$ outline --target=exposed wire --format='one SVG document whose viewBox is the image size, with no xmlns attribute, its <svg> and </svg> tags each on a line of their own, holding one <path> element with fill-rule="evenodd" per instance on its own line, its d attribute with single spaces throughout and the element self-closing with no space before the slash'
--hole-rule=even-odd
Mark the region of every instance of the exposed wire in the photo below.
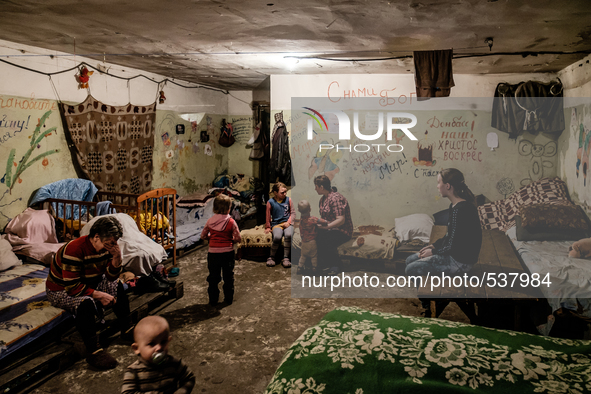
<svg viewBox="0 0 591 394">
<path fill-rule="evenodd" d="M 251 102 L 248 102 L 241 99 L 235 96 L 228 92 L 228 95 L 239 101 L 240 101 L 250 106 L 251 106 Z"/>
<path fill-rule="evenodd" d="M 475 57 L 498 56 L 523 56 L 521 57 L 544 55 L 552 54 L 557 55 L 583 54 L 586 55 L 591 54 L 591 50 L 586 51 L 544 51 L 528 52 L 530 51 L 516 52 L 474 53 L 470 54 L 454 54 L 453 59 L 471 58 Z M 398 56 L 374 58 L 335 58 L 319 56 L 284 56 L 287 58 L 293 58 L 301 60 L 322 60 L 329 61 L 352 62 L 359 62 L 380 61 L 401 59 L 412 58 L 412 55 L 404 55 L 402 56 Z"/>
<path fill-rule="evenodd" d="M 103 71 L 85 62 L 83 62 L 71 68 L 49 73 L 37 70 L 7 61 L 0 58 L 0 62 L 25 70 L 50 77 L 53 75 L 61 74 L 75 70 L 78 70 L 80 66 L 84 65 L 95 70 L 114 78 L 129 81 L 138 78 L 144 78 L 159 85 L 164 82 L 173 84 L 186 89 L 203 89 L 221 92 L 224 94 L 229 94 L 229 91 L 225 90 L 202 85 L 192 86 L 187 86 L 176 82 L 170 79 L 166 78 L 163 80 L 159 81 L 141 74 L 136 75 L 132 77 L 123 77 L 109 73 L 109 70 Z"/>
</svg>

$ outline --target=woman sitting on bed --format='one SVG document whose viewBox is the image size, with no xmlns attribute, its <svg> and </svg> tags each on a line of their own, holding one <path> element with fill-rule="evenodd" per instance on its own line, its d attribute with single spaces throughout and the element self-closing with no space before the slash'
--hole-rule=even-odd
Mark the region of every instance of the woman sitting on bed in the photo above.
<svg viewBox="0 0 591 394">
<path fill-rule="evenodd" d="M 337 275 L 342 271 L 341 262 L 337 248 L 344 243 L 351 239 L 353 232 L 353 225 L 349 205 L 347 200 L 342 194 L 338 193 L 336 188 L 331 186 L 331 180 L 325 175 L 321 175 L 314 178 L 315 189 L 318 194 L 322 196 L 319 202 L 319 210 L 321 218 L 324 222 L 318 224 L 318 230 L 316 238 L 318 259 L 319 265 L 329 268 L 328 275 Z"/>
<path fill-rule="evenodd" d="M 463 174 L 455 168 L 441 170 L 437 178 L 437 187 L 442 197 L 446 197 L 450 200 L 448 228 L 445 236 L 432 244 L 425 247 L 418 252 L 408 257 L 406 261 L 406 274 L 415 276 L 437 275 L 444 273 L 450 276 L 460 275 L 469 271 L 478 259 L 482 241 L 482 232 L 474 195 L 466 185 Z M 445 305 L 439 305 L 437 309 L 438 314 L 442 311 Z M 425 301 L 422 305 L 429 311 L 429 303 Z"/>
</svg>

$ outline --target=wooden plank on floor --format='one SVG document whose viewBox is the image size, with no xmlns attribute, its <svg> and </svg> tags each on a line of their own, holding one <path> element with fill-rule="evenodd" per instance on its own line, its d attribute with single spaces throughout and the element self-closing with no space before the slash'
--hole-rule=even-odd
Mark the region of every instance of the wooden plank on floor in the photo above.
<svg viewBox="0 0 591 394">
<path fill-rule="evenodd" d="M 499 259 L 491 234 L 491 230 L 482 230 L 482 243 L 478 261 L 478 264 L 488 265 L 494 267 L 500 267 Z"/>
</svg>

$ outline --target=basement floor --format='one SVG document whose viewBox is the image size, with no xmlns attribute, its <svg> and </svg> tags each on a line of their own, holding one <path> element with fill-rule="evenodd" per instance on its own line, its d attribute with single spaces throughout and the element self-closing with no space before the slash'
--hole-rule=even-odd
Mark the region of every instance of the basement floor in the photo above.
<svg viewBox="0 0 591 394">
<path fill-rule="evenodd" d="M 170 346 L 170 353 L 183 359 L 196 376 L 196 385 L 192 393 L 234 394 L 238 392 L 247 394 L 263 392 L 286 351 L 305 329 L 317 323 L 326 313 L 339 306 L 355 306 L 378 311 L 399 313 L 411 316 L 419 316 L 423 310 L 418 299 L 377 299 L 373 298 L 351 299 L 304 299 L 291 297 L 291 271 L 280 266 L 267 268 L 265 263 L 243 260 L 236 262 L 235 273 L 235 284 L 236 292 L 233 304 L 222 308 L 213 308 L 208 305 L 207 288 L 207 247 L 202 247 L 178 259 L 181 275 L 177 278 L 184 282 L 184 296 L 158 313 L 167 319 L 171 327 L 173 339 Z M 47 381 L 31 392 L 36 394 L 47 393 L 110 394 L 120 392 L 124 371 L 137 357 L 128 346 L 115 339 L 108 348 L 112 355 L 117 358 L 119 365 L 116 369 L 104 372 L 92 370 L 84 360 L 80 360 L 67 370 Z M 469 323 L 468 319 L 453 302 L 444 311 L 440 318 Z"/>
</svg>

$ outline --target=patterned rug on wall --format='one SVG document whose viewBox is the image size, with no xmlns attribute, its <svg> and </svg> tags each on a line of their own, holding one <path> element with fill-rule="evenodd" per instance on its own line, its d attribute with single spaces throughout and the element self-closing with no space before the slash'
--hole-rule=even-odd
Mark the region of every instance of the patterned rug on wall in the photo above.
<svg viewBox="0 0 591 394">
<path fill-rule="evenodd" d="M 70 142 L 69 146 L 77 160 L 81 171 L 95 184 L 98 189 L 113 192 L 140 194 L 152 188 L 152 159 L 154 147 L 154 126 L 156 103 L 145 106 L 137 106 L 129 104 L 124 106 L 112 106 L 101 103 L 89 95 L 84 102 L 74 105 L 61 103 L 60 107 L 66 124 L 65 132 L 69 134 Z"/>
</svg>

